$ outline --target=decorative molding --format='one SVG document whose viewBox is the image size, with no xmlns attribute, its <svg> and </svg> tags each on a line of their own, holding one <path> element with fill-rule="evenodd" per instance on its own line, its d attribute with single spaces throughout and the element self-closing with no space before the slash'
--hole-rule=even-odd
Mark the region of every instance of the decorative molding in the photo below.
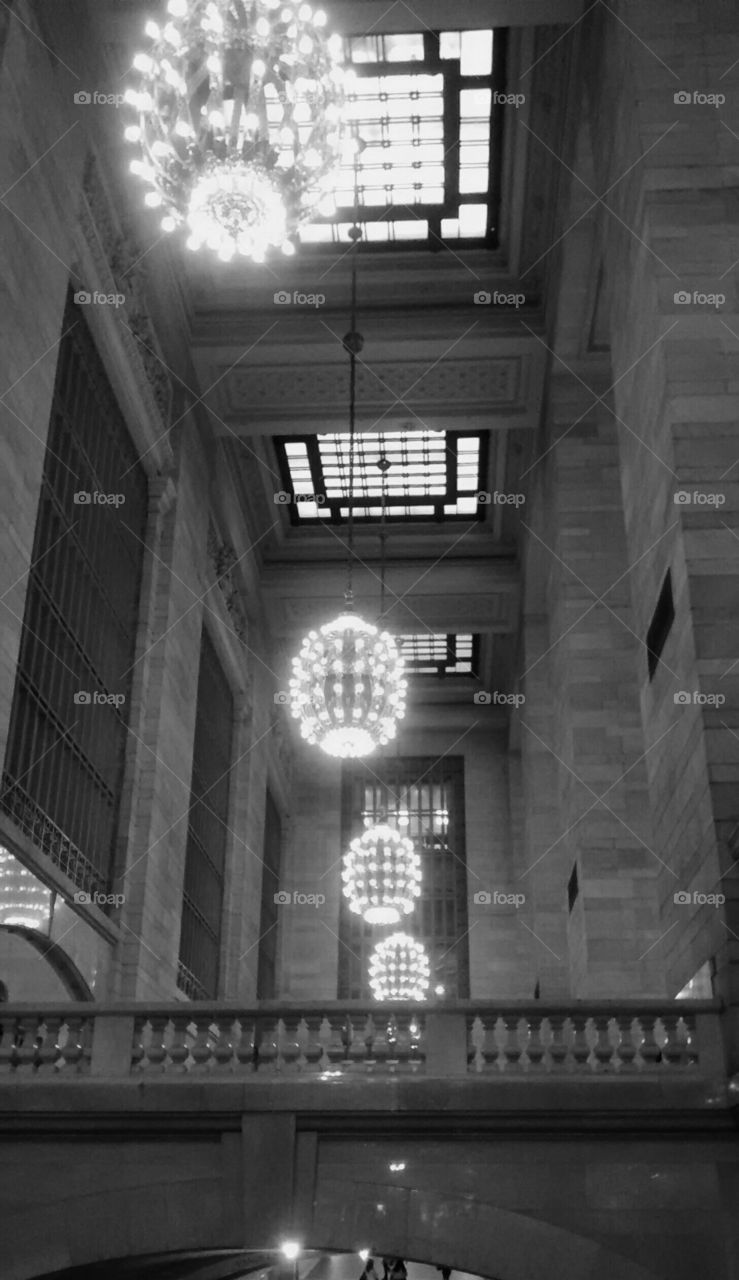
<svg viewBox="0 0 739 1280">
<path fill-rule="evenodd" d="M 209 524 L 207 547 L 208 559 L 218 587 L 222 595 L 236 634 L 240 640 L 246 642 L 248 627 L 246 611 L 242 602 L 240 589 L 236 582 L 233 570 L 238 558 L 233 546 L 221 540 L 212 520 Z"/>
<path fill-rule="evenodd" d="M 521 399 L 523 356 L 494 358 L 442 359 L 430 368 L 428 360 L 383 361 L 369 368 L 359 366 L 357 373 L 357 402 L 362 411 L 376 411 L 397 404 L 401 411 L 404 402 L 419 408 L 433 408 L 437 413 L 451 408 L 457 416 L 464 406 L 480 408 L 518 405 Z M 318 414 L 330 416 L 333 408 L 345 416 L 347 395 L 347 375 L 345 363 L 301 363 L 235 369 L 223 379 L 226 399 L 231 412 L 268 419 L 272 410 L 283 416 L 286 412 L 297 419 Z"/>
<path fill-rule="evenodd" d="M 148 275 L 143 250 L 120 212 L 116 211 L 105 187 L 95 155 L 90 151 L 86 162 L 79 210 L 80 224 L 104 290 L 125 295 L 121 317 L 124 321 L 118 328 L 140 393 L 148 404 L 156 424 L 157 437 L 165 435 L 170 421 L 173 392 L 147 303 L 147 287 Z"/>
</svg>

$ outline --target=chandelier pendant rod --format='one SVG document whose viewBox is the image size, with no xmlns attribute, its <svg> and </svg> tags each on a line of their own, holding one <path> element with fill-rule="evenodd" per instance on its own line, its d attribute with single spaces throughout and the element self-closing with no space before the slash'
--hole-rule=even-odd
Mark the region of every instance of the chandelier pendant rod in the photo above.
<svg viewBox="0 0 739 1280">
<path fill-rule="evenodd" d="M 353 608 L 354 508 L 355 447 L 356 425 L 356 365 L 358 352 L 362 349 L 363 341 L 357 330 L 357 256 L 361 235 L 359 224 L 359 139 L 354 161 L 354 216 L 350 236 L 353 241 L 351 251 L 351 288 L 350 329 L 343 343 L 349 355 L 350 367 L 349 423 L 349 482 L 348 505 L 348 555 L 345 600 L 348 607 Z"/>
</svg>

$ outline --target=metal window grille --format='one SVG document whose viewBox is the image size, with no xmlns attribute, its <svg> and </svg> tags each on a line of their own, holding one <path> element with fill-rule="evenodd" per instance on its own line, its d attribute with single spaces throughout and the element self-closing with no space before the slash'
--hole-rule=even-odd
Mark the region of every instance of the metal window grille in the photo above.
<svg viewBox="0 0 739 1280">
<path fill-rule="evenodd" d="M 344 767 L 342 790 L 342 849 L 367 826 L 383 818 L 414 841 L 422 860 L 422 892 L 413 914 L 396 927 L 404 929 L 425 945 L 430 960 L 432 985 L 442 984 L 448 997 L 467 998 L 469 994 L 469 962 L 467 938 L 467 877 L 465 851 L 464 795 L 464 765 L 461 756 L 441 759 L 397 758 L 374 762 L 371 768 L 358 764 Z M 372 948 L 393 929 L 368 925 L 352 912 L 341 897 L 338 999 L 365 999 L 369 997 L 368 967 Z"/>
<path fill-rule="evenodd" d="M 147 480 L 84 317 L 70 290 L 64 316 L 14 692 L 0 804 L 42 851 L 86 892 L 106 891 L 112 876 L 125 751 L 147 512 Z M 116 494 L 116 504 L 100 500 Z"/>
<path fill-rule="evenodd" d="M 222 917 L 234 711 L 231 689 L 206 628 L 202 632 L 193 756 L 193 766 L 186 852 L 178 975 L 178 985 L 191 999 L 215 998 L 218 990 L 222 925 Z"/>
</svg>

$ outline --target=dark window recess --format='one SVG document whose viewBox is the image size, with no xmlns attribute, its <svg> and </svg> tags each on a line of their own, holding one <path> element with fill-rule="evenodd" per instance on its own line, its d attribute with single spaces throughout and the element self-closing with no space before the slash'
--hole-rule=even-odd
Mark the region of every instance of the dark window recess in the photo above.
<svg viewBox="0 0 739 1280">
<path fill-rule="evenodd" d="M 267 789 L 263 849 L 263 860 L 257 984 L 257 1000 L 274 1000 L 277 995 L 277 973 L 278 907 L 275 896 L 279 888 L 281 862 L 282 828 L 280 813 L 269 790 Z"/>
<path fill-rule="evenodd" d="M 568 909 L 571 913 L 579 893 L 579 885 L 577 868 L 577 864 L 575 863 L 570 877 L 568 883 L 567 891 L 568 895 Z"/>
<path fill-rule="evenodd" d="M 425 945 L 431 967 L 431 988 L 440 983 L 451 998 L 469 998 L 469 974 L 467 896 L 464 811 L 464 763 L 461 757 L 388 759 L 366 766 L 355 764 L 345 766 L 342 783 L 342 849 L 368 825 L 386 816 L 389 823 L 413 839 L 421 857 L 423 877 L 421 895 L 412 914 L 394 927 L 410 933 Z M 368 972 L 370 955 L 376 943 L 394 929 L 368 925 L 350 910 L 342 894 L 339 935 L 339 999 L 367 999 L 370 995 Z"/>
<path fill-rule="evenodd" d="M 221 941 L 222 917 L 234 708 L 230 687 L 207 631 L 203 627 L 198 683 L 192 778 L 186 854 L 178 976 L 178 986 L 192 999 L 211 999 L 217 997 Z"/>
<path fill-rule="evenodd" d="M 126 742 L 147 514 L 147 480 L 81 309 L 69 292 L 64 316 L 19 653 L 0 805 L 57 867 L 88 893 L 108 891 L 113 873 Z M 95 494 L 121 496 L 118 506 L 95 502 Z M 119 702 L 100 701 L 115 694 Z"/>
<path fill-rule="evenodd" d="M 675 617 L 671 578 L 671 572 L 668 570 L 663 583 L 652 620 L 647 633 L 646 641 L 649 679 L 653 678 L 660 658 Z"/>
</svg>

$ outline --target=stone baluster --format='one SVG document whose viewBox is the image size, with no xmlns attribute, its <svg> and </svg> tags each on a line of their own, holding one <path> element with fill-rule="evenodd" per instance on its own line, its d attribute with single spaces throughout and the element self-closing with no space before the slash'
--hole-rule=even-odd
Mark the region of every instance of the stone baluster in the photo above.
<svg viewBox="0 0 739 1280">
<path fill-rule="evenodd" d="M 71 1015 L 65 1019 L 66 1025 L 66 1036 L 61 1051 L 65 1073 L 70 1075 L 81 1074 L 84 1055 L 83 1032 L 88 1020 L 84 1019 L 78 1015 Z"/>
<path fill-rule="evenodd" d="M 300 1070 L 301 1046 L 298 1038 L 300 1019 L 293 1017 L 286 1017 L 281 1020 L 279 1037 L 280 1065 L 281 1071 L 286 1074 L 295 1074 Z"/>
<path fill-rule="evenodd" d="M 579 1014 L 573 1014 L 570 1019 L 573 1031 L 573 1038 L 571 1048 L 571 1053 L 576 1070 L 583 1071 L 587 1070 L 591 1052 L 588 1036 L 588 1024 L 589 1020 L 586 1016 Z"/>
<path fill-rule="evenodd" d="M 481 1050 L 484 1034 L 483 1021 L 476 1015 L 468 1015 L 466 1022 L 467 1059 L 468 1071 L 472 1073 L 481 1073 L 483 1060 Z"/>
<path fill-rule="evenodd" d="M 392 1027 L 389 1019 L 381 1018 L 375 1024 L 375 1032 L 372 1049 L 374 1062 L 376 1071 L 384 1071 L 389 1061 L 392 1057 L 392 1045 L 391 1041 Z"/>
<path fill-rule="evenodd" d="M 367 1049 L 366 1068 L 369 1073 L 373 1073 L 377 1067 L 376 1048 L 377 1050 L 378 1032 L 377 1025 L 372 1015 L 368 1013 L 365 1029 L 365 1041 Z"/>
<path fill-rule="evenodd" d="M 596 1071 L 605 1072 L 612 1068 L 615 1050 L 610 1035 L 610 1015 L 597 1015 L 593 1020 L 597 1038 L 593 1050 L 596 1063 Z"/>
<path fill-rule="evenodd" d="M 169 1021 L 168 1015 L 150 1015 L 149 1020 L 150 1033 L 146 1047 L 146 1054 L 145 1069 L 147 1074 L 162 1074 L 165 1069 L 165 1064 L 168 1054 L 165 1037 Z"/>
<path fill-rule="evenodd" d="M 639 1046 L 639 1054 L 642 1069 L 651 1070 L 656 1068 L 662 1057 L 661 1049 L 655 1038 L 655 1033 L 657 1018 L 652 1014 L 641 1014 L 638 1019 L 641 1031 L 641 1042 Z"/>
<path fill-rule="evenodd" d="M 0 1074 L 6 1075 L 12 1072 L 14 1068 L 15 1050 L 15 1018 L 5 1016 L 0 1019 Z"/>
<path fill-rule="evenodd" d="M 32 1073 L 36 1068 L 38 1045 L 38 1037 L 40 1022 L 38 1015 L 27 1015 L 18 1019 L 17 1023 L 15 1040 L 16 1048 L 16 1074 L 25 1075 Z"/>
<path fill-rule="evenodd" d="M 143 1068 L 145 1056 L 145 1035 L 147 1020 L 146 1015 L 137 1015 L 134 1020 L 134 1026 L 131 1050 L 131 1074 L 140 1072 Z"/>
<path fill-rule="evenodd" d="M 51 1076 L 55 1071 L 56 1064 L 60 1057 L 59 1037 L 63 1019 L 60 1015 L 46 1015 L 43 1021 L 43 1034 L 38 1055 L 38 1072 L 45 1076 Z"/>
<path fill-rule="evenodd" d="M 344 1036 L 344 1024 L 342 1016 L 338 1014 L 333 1024 L 326 1018 L 325 1022 L 329 1029 L 329 1035 L 325 1047 L 330 1069 L 339 1069 L 344 1065 L 346 1057 L 346 1046 Z"/>
<path fill-rule="evenodd" d="M 324 1062 L 324 1049 L 320 1037 L 323 1020 L 321 1016 L 309 1015 L 304 1020 L 306 1031 L 304 1050 L 304 1055 L 307 1071 L 315 1073 L 323 1068 Z"/>
<path fill-rule="evenodd" d="M 507 1014 L 502 1016 L 507 1035 L 506 1042 L 504 1047 L 505 1071 L 512 1073 L 520 1071 L 520 1061 L 522 1053 L 519 1035 L 519 1014 Z"/>
<path fill-rule="evenodd" d="M 177 1074 L 184 1074 L 187 1070 L 187 1066 L 190 1055 L 190 1049 L 188 1033 L 188 1029 L 191 1019 L 189 1014 L 175 1015 L 172 1019 L 172 1029 L 171 1036 L 168 1041 L 168 1053 L 170 1069 Z"/>
<path fill-rule="evenodd" d="M 213 1058 L 213 1038 L 211 1030 L 212 1018 L 209 1014 L 197 1015 L 193 1018 L 191 1013 L 190 1026 L 194 1026 L 194 1037 L 191 1046 L 191 1074 L 205 1074 L 208 1070 Z"/>
<path fill-rule="evenodd" d="M 219 1074 L 230 1074 L 234 1072 L 233 1017 L 229 1015 L 221 1015 L 216 1018 L 217 1034 L 213 1048 L 213 1070 Z"/>
<path fill-rule="evenodd" d="M 410 1019 L 408 1015 L 399 1014 L 393 1017 L 394 1033 L 393 1070 L 402 1069 L 409 1065 L 411 1054 L 411 1039 L 409 1027 Z"/>
<path fill-rule="evenodd" d="M 278 1022 L 274 1017 L 257 1019 L 257 1070 L 276 1073 L 279 1069 Z"/>
<path fill-rule="evenodd" d="M 686 1059 L 685 1048 L 679 1034 L 679 1014 L 665 1014 L 660 1018 L 665 1032 L 665 1042 L 662 1049 L 663 1057 L 670 1066 L 677 1067 L 684 1065 Z"/>
<path fill-rule="evenodd" d="M 619 1039 L 616 1051 L 616 1055 L 619 1066 L 619 1073 L 632 1073 L 636 1070 L 635 1061 L 637 1054 L 637 1048 L 634 1042 L 632 1031 L 633 1019 L 631 1015 L 618 1015 L 616 1019 L 619 1032 Z"/>
<path fill-rule="evenodd" d="M 419 1071 L 425 1063 L 426 1057 L 426 1024 L 424 1015 L 414 1015 L 409 1021 L 409 1031 L 411 1043 L 410 1054 L 410 1061 L 411 1069 L 414 1073 Z"/>
<path fill-rule="evenodd" d="M 551 1037 L 547 1052 L 549 1062 L 553 1073 L 563 1073 L 566 1069 L 567 1060 L 569 1056 L 569 1048 L 565 1040 L 564 1034 L 565 1016 L 558 1014 L 550 1014 L 547 1019 L 551 1033 Z"/>
<path fill-rule="evenodd" d="M 686 1066 L 694 1066 L 698 1064 L 699 1060 L 699 1050 L 695 1015 L 683 1011 L 682 1020 L 685 1030 L 684 1051 L 685 1049 L 685 1062 Z"/>
<path fill-rule="evenodd" d="M 348 1020 L 348 1032 L 349 1038 L 348 1055 L 350 1063 L 355 1070 L 364 1070 L 368 1056 L 367 1029 L 367 1018 L 361 1014 Z"/>
<path fill-rule="evenodd" d="M 546 1050 L 541 1038 L 543 1015 L 528 1015 L 527 1025 L 528 1029 L 528 1037 L 526 1045 L 526 1054 L 529 1070 L 535 1072 L 541 1072 L 543 1069 L 542 1065 Z"/>
<path fill-rule="evenodd" d="M 251 1073 L 256 1069 L 255 1050 L 255 1023 L 253 1019 L 240 1017 L 235 1021 L 238 1028 L 238 1037 L 236 1051 L 236 1058 L 240 1073 Z"/>
</svg>

